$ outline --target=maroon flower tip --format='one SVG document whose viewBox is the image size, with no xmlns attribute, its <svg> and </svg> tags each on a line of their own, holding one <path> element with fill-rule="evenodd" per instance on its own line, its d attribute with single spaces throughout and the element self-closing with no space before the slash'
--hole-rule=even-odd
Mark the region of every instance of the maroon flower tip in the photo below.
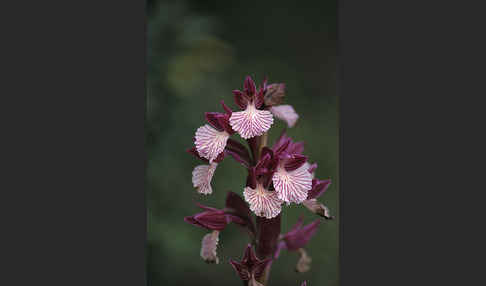
<svg viewBox="0 0 486 286">
<path fill-rule="evenodd" d="M 287 249 L 291 251 L 294 251 L 305 246 L 313 235 L 315 234 L 320 223 L 320 220 L 316 220 L 313 222 L 303 227 L 302 226 L 302 221 L 300 218 L 298 222 L 293 228 L 293 229 L 283 236 L 283 240 L 285 241 Z"/>
<path fill-rule="evenodd" d="M 263 89 L 264 93 L 266 92 L 268 83 L 268 76 L 266 75 L 264 76 L 263 85 Z"/>
<path fill-rule="evenodd" d="M 293 154 L 297 154 L 299 155 L 303 153 L 304 149 L 305 142 L 299 142 L 293 143 L 292 141 L 288 148 L 288 153 Z"/>
<path fill-rule="evenodd" d="M 243 280 L 257 279 L 262 277 L 265 269 L 272 260 L 273 259 L 269 258 L 262 260 L 257 257 L 254 252 L 251 244 L 248 244 L 243 256 L 242 261 L 238 262 L 232 259 L 231 258 L 229 262 L 235 270 L 240 278 Z"/>
<path fill-rule="evenodd" d="M 207 163 L 210 161 L 205 158 L 201 157 L 198 152 L 196 147 L 191 147 L 193 148 L 186 149 L 186 153 L 187 151 L 188 153 L 193 155 L 195 157 Z"/>
<path fill-rule="evenodd" d="M 254 95 L 256 92 L 256 87 L 254 82 L 252 78 L 248 75 L 245 80 L 244 83 L 244 90 L 247 95 Z"/>
<path fill-rule="evenodd" d="M 232 112 L 232 111 L 224 102 L 224 100 L 220 100 L 222 101 L 220 102 L 223 108 L 227 114 L 231 116 Z"/>
<path fill-rule="evenodd" d="M 251 212 L 246 202 L 239 195 L 235 193 L 230 191 L 227 195 L 225 204 L 226 208 L 233 210 L 237 215 L 241 217 L 246 219 L 251 220 Z"/>
<path fill-rule="evenodd" d="M 256 189 L 257 182 L 256 177 L 256 168 L 254 167 L 252 167 L 248 169 L 247 186 L 248 186 L 253 189 Z"/>
<path fill-rule="evenodd" d="M 307 161 L 307 157 L 302 155 L 292 155 L 291 158 L 287 159 L 285 162 L 284 166 L 287 171 L 292 171 L 297 169 L 301 167 Z"/>
<path fill-rule="evenodd" d="M 205 112 L 205 117 L 209 124 L 217 130 L 219 131 L 223 131 L 224 129 L 220 122 L 221 113 L 217 112 Z"/>
<path fill-rule="evenodd" d="M 222 211 L 215 208 L 206 206 L 201 204 L 202 203 L 195 202 L 195 205 L 205 210 L 210 211 Z"/>
<path fill-rule="evenodd" d="M 251 244 L 249 243 L 246 248 L 244 254 L 243 259 L 242 257 L 241 263 L 245 264 L 250 267 L 251 267 L 256 264 L 259 260 L 256 256 L 254 252 Z"/>
<path fill-rule="evenodd" d="M 264 92 L 263 88 L 260 88 L 258 92 L 255 97 L 255 107 L 257 108 L 261 108 L 263 106 L 264 102 Z"/>
<path fill-rule="evenodd" d="M 249 102 L 249 97 L 242 93 L 241 91 L 237 90 L 233 90 L 234 97 L 235 103 L 237 106 L 244 110 L 247 106 Z"/>
<path fill-rule="evenodd" d="M 310 173 L 314 173 L 318 166 L 317 163 L 314 163 L 310 165 L 308 169 L 308 170 Z"/>
<path fill-rule="evenodd" d="M 198 225 L 197 221 L 195 220 L 193 216 L 186 216 L 185 218 L 184 216 L 184 221 L 190 224 L 197 225 Z"/>
<path fill-rule="evenodd" d="M 312 182 L 312 188 L 308 193 L 307 199 L 314 199 L 319 197 L 327 190 L 331 183 L 331 179 L 323 180 L 313 179 Z"/>
<path fill-rule="evenodd" d="M 229 262 L 237 273 L 241 280 L 249 280 L 250 278 L 250 274 L 247 268 L 242 264 L 232 259 L 230 259 Z"/>
</svg>

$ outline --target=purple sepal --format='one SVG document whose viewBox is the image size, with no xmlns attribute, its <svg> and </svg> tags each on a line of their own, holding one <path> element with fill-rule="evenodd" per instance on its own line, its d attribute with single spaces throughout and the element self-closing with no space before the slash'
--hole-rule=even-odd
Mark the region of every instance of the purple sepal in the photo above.
<svg viewBox="0 0 486 286">
<path fill-rule="evenodd" d="M 247 95 L 251 96 L 255 94 L 256 92 L 256 87 L 254 82 L 251 76 L 247 76 L 244 82 L 244 91 Z"/>
<path fill-rule="evenodd" d="M 288 153 L 291 154 L 295 154 L 299 155 L 303 153 L 304 149 L 304 142 L 298 142 L 294 143 L 292 142 L 289 146 L 287 150 Z"/>
<path fill-rule="evenodd" d="M 305 246 L 313 235 L 314 235 L 317 230 L 318 226 L 319 226 L 320 220 L 316 220 L 313 222 L 303 227 L 302 228 L 303 221 L 300 217 L 297 223 L 288 233 L 283 236 L 283 240 L 284 240 L 286 244 L 286 248 L 291 251 L 294 251 Z"/>
<path fill-rule="evenodd" d="M 246 185 L 253 189 L 256 189 L 256 168 L 254 167 L 252 167 L 248 169 L 248 172 L 247 181 Z"/>
<path fill-rule="evenodd" d="M 266 146 L 262 148 L 261 155 L 262 158 L 266 156 L 268 154 L 270 156 L 270 160 L 274 159 L 273 158 L 273 150 L 268 147 L 266 147 Z"/>
<path fill-rule="evenodd" d="M 272 149 L 274 152 L 275 153 L 279 153 L 285 151 L 289 144 L 291 139 L 286 134 L 286 129 L 283 129 L 282 133 L 281 134 L 276 141 L 272 147 Z"/>
<path fill-rule="evenodd" d="M 189 223 L 197 226 L 211 230 L 216 230 L 220 231 L 224 229 L 229 222 L 227 216 L 222 212 L 208 211 L 203 212 L 193 216 L 185 217 L 184 220 Z"/>
<path fill-rule="evenodd" d="M 246 109 L 247 106 L 250 100 L 250 98 L 242 92 L 238 90 L 233 90 L 234 98 L 236 105 L 240 107 L 242 110 Z"/>
<path fill-rule="evenodd" d="M 197 151 L 196 147 L 192 147 L 192 148 L 186 150 L 186 152 L 190 153 L 191 154 L 197 158 L 207 163 L 209 162 L 209 160 L 205 158 L 201 157 Z"/>
<path fill-rule="evenodd" d="M 218 163 L 219 163 L 224 159 L 225 155 L 224 151 L 223 153 L 222 151 L 216 158 L 213 162 Z"/>
<path fill-rule="evenodd" d="M 307 200 L 317 198 L 319 197 L 327 190 L 331 183 L 331 179 L 323 180 L 313 179 L 312 182 L 312 188 L 308 193 Z"/>
<path fill-rule="evenodd" d="M 245 281 L 250 279 L 250 274 L 246 267 L 242 264 L 232 259 L 230 259 L 229 262 L 237 273 L 240 278 L 240 279 L 245 280 Z"/>
<path fill-rule="evenodd" d="M 302 155 L 292 155 L 291 158 L 287 159 L 285 162 L 284 166 L 287 171 L 291 171 L 295 170 L 299 168 L 307 161 L 307 157 Z"/>
<path fill-rule="evenodd" d="M 216 230 L 220 231 L 224 229 L 229 223 L 233 222 L 241 225 L 245 225 L 246 223 L 243 219 L 235 215 L 227 214 L 222 210 L 202 205 L 202 204 L 197 203 L 195 204 L 206 211 L 190 216 L 184 217 L 184 221 L 193 225 L 211 230 Z"/>
<path fill-rule="evenodd" d="M 286 139 L 281 141 L 281 144 L 274 146 L 273 150 L 276 156 L 280 157 L 281 158 L 285 156 L 283 155 L 288 155 L 288 153 L 286 151 L 288 147 L 291 142 L 291 139 L 289 138 Z"/>
<path fill-rule="evenodd" d="M 317 163 L 313 163 L 313 165 L 312 163 L 308 169 L 309 173 L 314 173 L 318 166 Z"/>
<path fill-rule="evenodd" d="M 221 113 L 217 112 L 205 112 L 205 117 L 208 122 L 213 127 L 217 130 L 219 131 L 223 131 L 224 129 L 222 124 L 221 126 L 220 117 Z"/>
<path fill-rule="evenodd" d="M 251 211 L 248 206 L 248 204 L 236 193 L 229 191 L 226 198 L 225 207 L 228 209 L 227 212 L 232 212 L 236 215 L 245 220 L 249 226 L 252 233 L 255 233 L 255 227 L 254 223 L 252 219 Z"/>
<path fill-rule="evenodd" d="M 236 161 L 241 164 L 246 168 L 249 168 L 250 166 L 250 162 L 246 159 L 242 157 L 236 152 L 230 149 L 226 148 L 224 152 L 229 155 Z"/>
<path fill-rule="evenodd" d="M 264 78 L 262 86 L 263 84 L 263 92 L 266 93 L 268 84 L 268 78 L 265 74 Z"/>
<path fill-rule="evenodd" d="M 286 249 L 286 245 L 284 241 L 279 241 L 281 242 L 278 242 L 277 248 L 274 255 L 274 259 L 280 258 L 279 257 L 281 250 Z"/>
<path fill-rule="evenodd" d="M 249 164 L 250 166 L 251 160 L 252 162 L 250 154 L 245 146 L 236 141 L 232 139 L 228 139 L 227 142 L 226 148 L 225 149 L 235 153 Z"/>
<path fill-rule="evenodd" d="M 257 108 L 261 108 L 263 106 L 264 102 L 264 93 L 263 88 L 260 88 L 258 92 L 255 96 L 254 103 L 255 101 L 255 107 Z"/>
<path fill-rule="evenodd" d="M 219 123 L 226 132 L 231 135 L 235 133 L 237 132 L 233 130 L 229 122 L 229 119 L 231 115 L 225 114 L 223 114 L 218 117 L 218 121 Z"/>
<path fill-rule="evenodd" d="M 232 113 L 232 110 L 225 104 L 223 100 L 220 101 L 222 102 L 220 102 L 222 106 L 226 113 L 226 115 L 227 113 L 230 117 Z"/>
<path fill-rule="evenodd" d="M 263 259 L 263 260 L 258 258 L 253 251 L 251 244 L 248 244 L 243 257 L 240 262 L 230 259 L 230 263 L 237 273 L 239 277 L 243 280 L 257 279 L 262 277 L 264 273 L 265 269 L 271 261 L 271 258 Z"/>
</svg>

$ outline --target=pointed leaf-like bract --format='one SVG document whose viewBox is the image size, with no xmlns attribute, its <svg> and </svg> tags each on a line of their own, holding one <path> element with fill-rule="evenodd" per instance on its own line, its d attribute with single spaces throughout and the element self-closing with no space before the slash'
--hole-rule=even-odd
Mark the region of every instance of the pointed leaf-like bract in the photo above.
<svg viewBox="0 0 486 286">
<path fill-rule="evenodd" d="M 251 215 L 251 211 L 248 206 L 248 205 L 239 195 L 235 193 L 230 191 L 227 195 L 225 205 L 226 208 L 230 210 L 243 219 L 244 219 L 252 232 L 253 233 L 255 233 L 255 226 Z"/>
<path fill-rule="evenodd" d="M 242 280 L 246 280 L 257 279 L 261 278 L 266 268 L 271 261 L 271 258 L 267 259 L 262 259 L 264 260 L 258 258 L 253 251 L 251 244 L 248 244 L 245 250 L 244 255 L 240 262 L 230 259 L 230 263 L 233 267 L 239 276 Z"/>
<path fill-rule="evenodd" d="M 286 244 L 286 248 L 291 251 L 294 251 L 304 247 L 317 230 L 318 226 L 320 222 L 319 220 L 315 220 L 315 221 L 303 227 L 302 226 L 302 221 L 300 218 L 299 221 L 293 229 L 283 236 L 283 240 L 284 240 Z"/>
<path fill-rule="evenodd" d="M 254 95 L 256 92 L 256 87 L 254 82 L 251 76 L 247 76 L 244 82 L 244 92 L 248 95 Z"/>
</svg>

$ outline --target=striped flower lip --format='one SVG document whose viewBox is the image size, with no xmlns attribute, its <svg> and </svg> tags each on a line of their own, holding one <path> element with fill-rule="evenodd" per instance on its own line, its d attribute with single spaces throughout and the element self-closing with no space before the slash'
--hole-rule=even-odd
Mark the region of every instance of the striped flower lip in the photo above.
<svg viewBox="0 0 486 286">
<path fill-rule="evenodd" d="M 211 181 L 214 174 L 216 168 L 218 164 L 213 162 L 209 165 L 200 165 L 195 167 L 192 173 L 192 182 L 194 187 L 197 188 L 198 193 L 202 194 L 207 195 L 212 193 Z"/>
<path fill-rule="evenodd" d="M 268 219 L 276 217 L 281 211 L 281 207 L 282 201 L 278 197 L 276 191 L 269 191 L 265 189 L 259 182 L 255 189 L 247 186 L 244 190 L 244 199 L 248 202 L 250 206 L 250 210 L 254 212 L 257 216 L 264 217 Z"/>
<path fill-rule="evenodd" d="M 286 170 L 285 165 L 285 160 L 279 164 L 279 166 L 274 174 L 272 178 L 273 184 L 279 199 L 289 204 L 292 202 L 299 204 L 307 199 L 308 191 L 312 189 L 312 175 L 308 171 L 308 166 L 302 164 L 299 168 L 290 171 Z"/>
<path fill-rule="evenodd" d="M 247 105 L 245 110 L 238 112 L 233 112 L 230 118 L 230 124 L 232 129 L 239 133 L 242 138 L 247 139 L 257 136 L 260 136 L 267 132 L 273 123 L 273 117 L 271 112 L 267 110 L 258 110 L 256 107 L 254 102 L 252 102 Z"/>
<path fill-rule="evenodd" d="M 208 159 L 211 164 L 216 158 L 217 158 L 219 154 L 223 152 L 230 134 L 225 131 L 219 131 L 207 124 L 197 129 L 195 137 L 196 139 L 195 144 L 199 155 L 204 158 Z"/>
</svg>

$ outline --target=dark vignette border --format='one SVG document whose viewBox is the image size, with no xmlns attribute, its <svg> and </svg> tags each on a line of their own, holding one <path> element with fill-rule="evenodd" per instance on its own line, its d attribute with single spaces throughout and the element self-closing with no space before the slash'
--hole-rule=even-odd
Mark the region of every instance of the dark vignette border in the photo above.
<svg viewBox="0 0 486 286">
<path fill-rule="evenodd" d="M 21 127 L 11 134 L 13 144 L 5 149 L 13 154 L 5 181 L 14 185 L 5 188 L 9 195 L 18 195 L 19 205 L 13 205 L 11 220 L 4 230 L 5 236 L 11 236 L 4 257 L 11 258 L 2 279 L 13 279 L 20 284 L 29 278 L 41 283 L 77 285 L 145 285 L 145 220 L 143 129 L 145 60 L 145 2 L 96 1 L 84 3 L 74 8 L 42 3 L 43 6 L 18 9 L 26 19 L 16 27 L 22 30 L 11 39 L 19 45 L 9 55 L 20 53 L 24 60 L 15 61 L 9 77 L 10 83 L 21 65 L 25 69 L 17 86 L 26 92 L 11 93 L 21 100 L 22 110 L 11 116 Z M 467 64 L 480 62 L 474 56 L 483 53 L 484 47 L 459 35 L 482 38 L 484 22 L 460 27 L 482 16 L 473 14 L 484 10 L 475 7 L 460 15 L 456 11 L 462 7 L 435 6 L 421 2 L 339 0 L 339 76 L 338 81 L 341 110 L 340 158 L 341 285 L 403 285 L 455 283 L 464 285 L 481 284 L 472 274 L 481 272 L 466 259 L 453 258 L 451 248 L 465 245 L 465 241 L 451 240 L 450 225 L 467 224 L 448 215 L 447 226 L 443 225 L 445 209 L 438 210 L 433 200 L 459 188 L 443 178 L 455 178 L 465 170 L 454 174 L 444 169 L 452 164 L 452 156 L 447 156 L 447 165 L 436 152 L 438 148 L 448 154 L 460 148 L 471 149 L 471 140 L 464 140 L 468 146 L 460 146 L 450 135 L 456 132 L 455 126 L 483 129 L 482 120 L 470 115 L 483 112 L 474 106 L 460 108 L 462 93 L 485 94 L 479 87 L 472 87 L 470 80 L 479 77 Z M 462 122 L 449 122 L 450 129 L 433 123 L 451 115 L 450 110 L 454 110 L 454 118 L 464 118 Z M 440 100 L 427 100 L 425 95 L 442 95 Z M 453 15 L 463 19 L 453 21 L 442 15 Z M 40 54 L 22 48 L 36 46 Z M 456 202 L 442 202 L 446 207 L 457 206 Z M 421 196 L 414 200 L 409 197 L 410 191 Z M 460 169 L 468 168 L 467 162 L 459 162 Z M 451 38 L 456 39 L 459 47 L 451 45 Z M 29 93 L 32 97 L 26 106 L 25 100 Z M 438 104 L 447 114 L 439 114 Z M 8 130 L 2 136 L 8 140 Z M 67 8 L 66 15 L 58 12 Z M 447 55 L 447 65 L 442 64 Z"/>
</svg>

